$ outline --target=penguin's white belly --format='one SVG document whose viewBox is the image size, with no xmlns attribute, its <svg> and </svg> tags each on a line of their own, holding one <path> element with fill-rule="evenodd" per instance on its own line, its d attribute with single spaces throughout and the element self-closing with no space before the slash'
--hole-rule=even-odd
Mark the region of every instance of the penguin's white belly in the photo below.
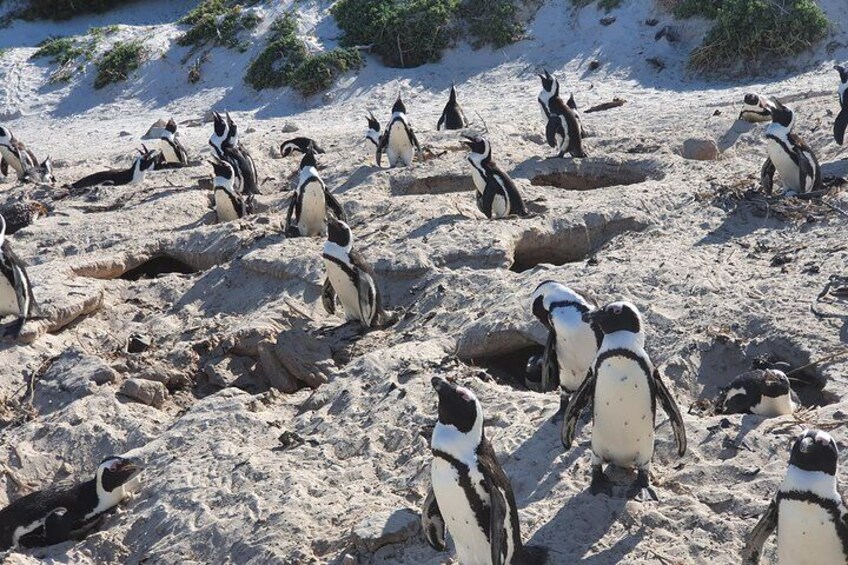
<svg viewBox="0 0 848 565">
<path fill-rule="evenodd" d="M 179 156 L 175 152 L 171 144 L 163 140 L 160 144 L 160 148 L 163 156 L 166 163 L 179 163 L 180 161 Z"/>
<path fill-rule="evenodd" d="M 471 167 L 471 174 L 473 182 L 478 193 L 482 194 L 484 191 L 486 183 L 485 180 L 479 170 L 472 164 Z"/>
<path fill-rule="evenodd" d="M 635 361 L 620 357 L 605 360 L 599 369 L 595 388 L 594 411 L 594 420 L 592 434 L 592 449 L 596 456 L 622 467 L 637 467 L 647 465 L 652 458 L 654 438 L 654 424 L 651 406 L 651 397 L 646 375 Z"/>
<path fill-rule="evenodd" d="M 387 150 L 387 155 L 391 166 L 408 166 L 412 164 L 415 149 L 411 140 L 407 134 L 406 129 L 401 121 L 397 121 L 391 126 Z"/>
<path fill-rule="evenodd" d="M 794 500 L 782 500 L 779 507 L 778 530 L 778 561 L 780 565 L 844 565 L 846 560 L 841 543 L 831 516 L 826 510 L 815 504 Z"/>
<path fill-rule="evenodd" d="M 491 565 L 491 549 L 486 533 L 478 523 L 469 503 L 466 492 L 459 486 L 457 470 L 441 458 L 434 457 L 431 470 L 432 485 L 439 507 L 457 551 L 457 557 L 461 565 Z M 470 470 L 470 478 L 475 491 L 485 505 L 490 505 L 490 498 L 483 488 L 483 476 L 472 466 Z M 488 529 L 488 523 L 482 526 Z"/>
<path fill-rule="evenodd" d="M 580 386 L 584 380 L 597 352 L 597 343 L 594 333 L 586 323 L 582 322 L 581 313 L 577 310 L 571 307 L 554 309 L 552 317 L 557 339 L 556 344 L 557 357 L 560 371 L 560 386 L 568 392 L 575 392 Z"/>
<path fill-rule="evenodd" d="M 776 140 L 768 139 L 767 151 L 769 156 L 786 188 L 790 190 L 801 191 L 800 180 L 800 170 L 790 156 Z"/>
<path fill-rule="evenodd" d="M 21 316 L 16 294 L 14 286 L 7 280 L 5 276 L 0 276 L 0 316 L 5 316 L 10 315 Z"/>
<path fill-rule="evenodd" d="M 25 164 L 21 162 L 18 158 L 18 156 L 5 146 L 0 145 L 0 154 L 3 158 L 18 174 L 18 176 L 22 176 L 26 172 L 25 168 Z"/>
<path fill-rule="evenodd" d="M 326 216 L 326 201 L 324 191 L 318 182 L 313 182 L 306 185 L 302 201 L 301 211 L 301 215 L 298 219 L 298 227 L 301 235 L 311 237 L 320 235 L 323 233 Z"/>
<path fill-rule="evenodd" d="M 330 282 L 344 308 L 346 319 L 351 320 L 357 319 L 364 320 L 360 306 L 358 289 L 345 271 L 335 262 L 325 259 L 325 265 Z"/>
<path fill-rule="evenodd" d="M 505 194 L 499 192 L 499 193 L 495 195 L 492 205 L 492 218 L 503 218 L 509 215 L 509 201 Z"/>
<path fill-rule="evenodd" d="M 546 125 L 549 119 L 549 115 L 547 111 L 546 110 L 547 105 L 543 102 L 541 98 L 539 98 L 538 101 L 540 105 L 540 109 L 543 121 Z"/>
<path fill-rule="evenodd" d="M 228 194 L 222 189 L 216 189 L 214 192 L 215 207 L 219 222 L 233 221 L 239 219 L 239 215 Z"/>
<path fill-rule="evenodd" d="M 751 408 L 751 413 L 768 417 L 773 417 L 783 415 L 787 415 L 793 413 L 794 409 L 790 393 L 776 398 L 762 395 L 759 403 Z"/>
</svg>

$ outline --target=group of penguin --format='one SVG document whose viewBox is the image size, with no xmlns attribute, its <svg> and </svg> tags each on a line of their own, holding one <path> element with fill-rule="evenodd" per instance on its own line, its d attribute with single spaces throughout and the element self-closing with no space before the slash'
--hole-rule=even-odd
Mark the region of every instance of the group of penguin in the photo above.
<svg viewBox="0 0 848 565">
<path fill-rule="evenodd" d="M 588 293 L 546 280 L 531 293 L 530 310 L 549 332 L 542 356 L 529 360 L 526 378 L 528 388 L 543 391 L 560 390 L 561 442 L 567 451 L 573 444 L 581 414 L 591 411 L 591 494 L 614 496 L 613 484 L 603 469 L 606 464 L 637 471 L 626 496 L 641 501 L 659 500 L 650 482 L 657 404 L 667 413 L 679 457 L 687 452 L 686 432 L 680 410 L 646 351 L 643 317 L 634 304 L 618 300 L 601 307 Z M 431 547 L 444 552 L 450 534 L 461 565 L 529 565 L 548 562 L 547 549 L 523 544 L 516 501 L 510 483 L 485 435 L 483 406 L 471 390 L 437 376 L 431 380 L 438 397 L 438 418 L 431 439 L 432 456 L 431 482 L 421 515 L 423 535 Z M 808 430 L 794 442 L 785 479 L 751 535 L 742 555 L 744 563 L 758 563 L 766 540 L 777 528 L 777 551 L 780 564 L 848 564 L 848 511 L 836 487 L 838 452 L 834 438 L 820 430 Z M 323 307 L 334 314 L 340 302 L 347 320 L 358 321 L 365 329 L 389 326 L 395 319 L 383 307 L 375 272 L 353 246 L 353 235 L 343 208 L 320 177 L 317 156 L 325 153 L 315 140 L 299 136 L 280 145 L 281 157 L 302 153 L 297 185 L 286 214 L 285 233 L 289 237 L 327 236 L 322 255 L 327 275 L 322 290 Z M 98 526 L 104 514 L 123 500 L 142 468 L 137 461 L 115 456 L 103 460 L 91 481 L 30 493 L 0 511 L 0 549 L 41 546 L 79 538 Z M 752 122 L 771 122 L 766 130 L 768 156 L 762 168 L 762 184 L 771 193 L 775 171 L 789 190 L 802 193 L 821 189 L 821 172 L 813 151 L 794 133 L 795 113 L 775 98 L 748 93 L 740 118 Z M 234 220 L 250 213 L 253 197 L 259 193 L 256 167 L 229 114 L 213 113 L 213 203 L 220 222 Z M 719 392 L 714 413 L 750 413 L 768 416 L 790 414 L 799 406 L 784 368 L 766 364 L 740 376 Z M 481 135 L 463 135 L 478 207 L 489 219 L 528 215 L 514 182 L 492 159 L 491 144 Z M 572 94 L 565 103 L 557 79 L 545 70 L 538 99 L 545 121 L 545 137 L 558 156 L 584 157 L 584 128 Z M 98 172 L 70 184 L 71 188 L 140 183 L 149 170 L 188 165 L 188 154 L 178 140 L 173 119 L 163 128 L 159 150 L 142 149 L 127 170 Z M 385 128 L 369 113 L 366 140 L 373 145 L 378 167 L 385 153 L 391 167 L 411 165 L 421 148 L 399 96 Z M 28 317 L 35 303 L 23 263 L 14 255 L 6 238 L 6 220 L 0 215 L 0 313 L 17 315 L 21 325 Z M 53 182 L 51 160 L 40 161 L 5 128 L 0 127 L 0 166 L 5 174 L 11 166 L 21 179 Z M 436 127 L 440 130 L 459 130 L 469 127 L 453 86 Z M 848 71 L 839 66 L 841 110 L 834 127 L 834 137 L 841 144 L 848 121 Z"/>
</svg>

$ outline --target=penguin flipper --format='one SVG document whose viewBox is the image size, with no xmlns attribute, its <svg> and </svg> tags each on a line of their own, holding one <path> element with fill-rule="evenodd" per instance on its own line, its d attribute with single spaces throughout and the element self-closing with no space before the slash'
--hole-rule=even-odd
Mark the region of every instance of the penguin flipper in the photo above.
<svg viewBox="0 0 848 565">
<path fill-rule="evenodd" d="M 503 565 L 505 552 L 504 543 L 505 524 L 509 510 L 504 495 L 489 477 L 486 477 L 487 486 L 490 493 L 490 526 L 489 524 L 490 538 L 491 560 L 492 565 Z"/>
<path fill-rule="evenodd" d="M 575 430 L 580 414 L 587 405 L 592 403 L 594 398 L 596 379 L 594 372 L 591 368 L 586 377 L 576 393 L 572 395 L 566 408 L 563 419 L 561 431 L 561 440 L 563 445 L 566 450 L 570 449 L 574 438 Z"/>
<path fill-rule="evenodd" d="M 560 379 L 558 358 L 556 349 L 557 339 L 555 332 L 552 328 L 549 332 L 548 338 L 543 355 L 542 364 L 541 387 L 542 392 L 552 391 L 559 387 Z"/>
<path fill-rule="evenodd" d="M 343 208 L 339 202 L 336 198 L 325 186 L 324 191 L 327 205 L 336 217 L 340 221 L 347 223 L 346 215 Z"/>
<path fill-rule="evenodd" d="M 328 276 L 323 283 L 321 297 L 323 307 L 328 314 L 336 314 L 336 293 Z"/>
<path fill-rule="evenodd" d="M 653 372 L 653 379 L 656 386 L 656 393 L 661 405 L 669 418 L 677 445 L 679 456 L 683 456 L 687 448 L 687 442 L 685 429 L 682 416 L 676 403 L 664 383 L 658 370 L 655 368 Z"/>
<path fill-rule="evenodd" d="M 835 121 L 834 126 L 834 137 L 837 144 L 843 145 L 845 132 L 848 125 L 848 103 L 842 107 L 842 108 Z"/>
<path fill-rule="evenodd" d="M 562 127 L 560 116 L 555 114 L 550 114 L 548 120 L 546 128 L 546 140 L 549 146 L 555 149 L 557 145 L 556 134 L 560 127 Z"/>
<path fill-rule="evenodd" d="M 767 157 L 761 168 L 761 173 L 760 177 L 762 186 L 766 193 L 770 195 L 773 191 L 773 178 L 776 170 L 775 166 L 769 157 Z"/>
<path fill-rule="evenodd" d="M 379 142 L 377 146 L 376 157 L 376 163 L 378 167 L 382 167 L 381 166 L 382 155 L 388 144 L 388 128 L 379 138 Z"/>
<path fill-rule="evenodd" d="M 293 226 L 292 222 L 292 218 L 294 210 L 296 205 L 297 199 L 297 194 L 293 194 L 290 201 L 287 212 L 285 223 L 285 233 L 287 237 L 295 237 L 299 235 L 299 231 L 295 230 L 295 226 Z"/>
<path fill-rule="evenodd" d="M 6 160 L 1 157 L 0 158 L 0 175 L 1 173 L 3 177 L 8 176 L 9 168 L 9 164 Z"/>
<path fill-rule="evenodd" d="M 778 522 L 778 504 L 776 499 L 773 499 L 769 506 L 752 531 L 750 536 L 742 552 L 742 559 L 743 565 L 755 565 L 759 563 L 763 546 L 768 537 L 773 533 L 777 526 Z"/>
<path fill-rule="evenodd" d="M 487 180 L 482 196 L 477 201 L 479 209 L 485 214 L 487 218 L 492 219 L 492 212 L 495 195 L 500 187 L 491 175 Z"/>
<path fill-rule="evenodd" d="M 815 190 L 815 172 L 814 167 L 811 161 L 815 158 L 811 151 L 807 154 L 808 149 L 804 146 L 796 146 L 795 151 L 795 156 L 799 171 L 799 182 L 800 192 L 803 193 L 810 192 L 807 189 L 807 183 L 809 179 L 812 179 L 813 185 L 810 190 Z"/>
<path fill-rule="evenodd" d="M 433 488 L 431 486 L 425 499 L 421 519 L 422 530 L 427 543 L 432 547 L 438 551 L 446 551 L 446 546 L 445 536 L 446 528 L 445 523 L 436 499 Z"/>
</svg>

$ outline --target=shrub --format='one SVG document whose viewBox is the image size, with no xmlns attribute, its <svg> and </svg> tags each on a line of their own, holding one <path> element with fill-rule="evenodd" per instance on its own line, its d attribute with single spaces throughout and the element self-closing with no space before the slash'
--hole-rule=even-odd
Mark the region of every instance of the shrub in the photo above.
<svg viewBox="0 0 848 565">
<path fill-rule="evenodd" d="M 128 4 L 136 0 L 30 0 L 29 7 L 22 12 L 21 16 L 31 19 L 45 19 L 64 20 L 80 14 L 106 11 L 117 6 Z"/>
<path fill-rule="evenodd" d="M 607 12 L 619 7 L 623 0 L 599 0 L 599 7 L 603 9 Z"/>
<path fill-rule="evenodd" d="M 76 59 L 86 53 L 86 50 L 82 43 L 79 39 L 71 37 L 53 37 L 45 40 L 40 43 L 36 52 L 29 59 L 35 59 L 47 57 L 51 57 L 51 62 L 63 66 Z"/>
<path fill-rule="evenodd" d="M 126 80 L 132 72 L 139 68 L 145 56 L 145 48 L 140 40 L 117 43 L 110 48 L 97 63 L 97 75 L 93 86 L 98 89 L 110 84 Z"/>
<path fill-rule="evenodd" d="M 474 37 L 474 45 L 478 47 L 485 44 L 490 44 L 497 48 L 510 44 L 521 39 L 525 33 L 525 28 L 518 16 L 518 10 L 512 0 L 465 0 L 460 9 L 460 14 L 467 25 L 468 32 Z"/>
<path fill-rule="evenodd" d="M 240 39 L 241 32 L 252 29 L 257 25 L 259 18 L 253 13 L 244 13 L 242 5 L 238 4 L 231 5 L 227 0 L 204 0 L 181 19 L 180 23 L 191 26 L 183 35 L 178 38 L 177 43 L 184 46 L 202 46 L 208 44 L 218 45 L 242 51 L 247 49 L 248 44 Z"/>
<path fill-rule="evenodd" d="M 59 82 L 65 82 L 71 79 L 75 73 L 84 69 L 87 62 L 93 60 L 96 49 L 103 37 L 117 31 L 117 25 L 98 28 L 91 28 L 87 35 L 74 37 L 54 37 L 46 39 L 39 44 L 37 50 L 29 59 L 35 59 L 47 57 L 51 58 L 51 63 L 58 64 L 59 68 L 51 74 L 50 81 L 54 83 Z"/>
<path fill-rule="evenodd" d="M 349 48 L 342 48 L 306 57 L 305 61 L 295 70 L 291 78 L 291 85 L 304 96 L 310 96 L 327 89 L 331 86 L 338 76 L 348 71 L 361 68 L 363 61 L 361 54 L 357 49 Z"/>
<path fill-rule="evenodd" d="M 826 35 L 829 23 L 825 15 L 814 0 L 712 0 L 703 3 L 699 0 L 685 0 L 675 12 L 684 15 L 698 15 L 715 18 L 715 24 L 707 34 L 702 45 L 694 50 L 690 57 L 690 66 L 697 71 L 708 72 L 730 67 L 739 62 L 761 61 L 765 55 L 786 56 L 802 51 L 810 47 Z"/>
<path fill-rule="evenodd" d="M 289 85 L 295 71 L 305 60 L 308 54 L 305 45 L 296 36 L 297 26 L 293 14 L 287 14 L 272 23 L 265 48 L 249 65 L 245 78 L 245 82 L 257 90 L 268 88 L 279 88 Z"/>
</svg>

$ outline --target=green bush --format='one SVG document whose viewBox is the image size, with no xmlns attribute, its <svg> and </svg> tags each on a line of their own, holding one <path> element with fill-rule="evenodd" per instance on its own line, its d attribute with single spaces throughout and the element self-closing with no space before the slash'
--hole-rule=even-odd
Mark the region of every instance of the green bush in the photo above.
<svg viewBox="0 0 848 565">
<path fill-rule="evenodd" d="M 80 14 L 105 11 L 118 6 L 128 4 L 136 0 L 30 0 L 29 7 L 24 9 L 20 15 L 30 19 L 45 19 L 64 20 Z"/>
<path fill-rule="evenodd" d="M 623 0 L 599 0 L 599 7 L 607 12 L 619 7 Z"/>
<path fill-rule="evenodd" d="M 357 49 L 346 49 L 342 48 L 306 57 L 305 61 L 295 70 L 291 78 L 291 85 L 304 96 L 310 96 L 327 89 L 331 86 L 338 76 L 348 71 L 361 68 L 363 61 L 361 54 Z"/>
<path fill-rule="evenodd" d="M 177 43 L 183 46 L 201 46 L 209 44 L 245 51 L 249 44 L 239 38 L 243 31 L 255 28 L 258 23 L 259 19 L 254 13 L 244 13 L 242 4 L 233 4 L 226 0 L 204 0 L 181 19 L 180 23 L 191 26 L 183 35 L 178 38 Z"/>
<path fill-rule="evenodd" d="M 110 84 L 126 80 L 132 72 L 139 68 L 145 56 L 146 51 L 142 42 L 137 40 L 127 42 L 117 43 L 110 48 L 97 63 L 97 75 L 93 86 L 98 89 Z"/>
<path fill-rule="evenodd" d="M 413 67 L 439 60 L 443 49 L 456 37 L 456 18 L 460 0 L 341 0 L 331 9 L 339 27 L 343 32 L 342 44 L 349 47 L 370 44 L 374 52 L 380 55 L 387 66 L 402 67 Z"/>
<path fill-rule="evenodd" d="M 519 19 L 517 6 L 510 0 L 465 0 L 460 7 L 460 15 L 466 23 L 468 31 L 474 38 L 474 45 L 478 47 L 487 44 L 499 48 L 519 40 L 525 35 L 525 28 L 523 24 Z"/>
<path fill-rule="evenodd" d="M 273 22 L 269 31 L 265 48 L 249 65 L 245 78 L 245 82 L 257 90 L 268 88 L 279 88 L 290 85 L 294 73 L 299 66 L 303 64 L 308 55 L 305 45 L 297 37 L 296 33 L 297 29 L 296 20 L 292 14 L 287 14 Z"/>
<path fill-rule="evenodd" d="M 36 52 L 29 59 L 35 59 L 47 57 L 51 57 L 51 62 L 63 66 L 83 55 L 86 54 L 87 50 L 82 41 L 77 38 L 71 37 L 53 37 L 45 40 L 40 43 Z"/>
<path fill-rule="evenodd" d="M 93 60 L 97 46 L 105 36 L 113 34 L 118 30 L 118 26 L 105 26 L 107 27 L 91 28 L 87 35 L 71 37 L 51 37 L 39 43 L 37 51 L 29 58 L 34 59 L 49 57 L 52 64 L 58 64 L 59 68 L 51 74 L 50 82 L 65 82 L 71 79 L 75 73 L 84 69 L 87 62 Z"/>
<path fill-rule="evenodd" d="M 829 23 L 825 15 L 814 0 L 714 0 L 693 13 L 692 5 L 699 0 L 687 0 L 679 9 L 680 13 L 710 17 L 714 14 L 715 24 L 707 34 L 702 45 L 694 50 L 690 57 L 690 66 L 697 71 L 709 72 L 734 66 L 737 62 L 749 62 L 762 61 L 764 57 L 772 55 L 782 57 L 797 53 L 811 47 L 826 35 Z"/>
</svg>

